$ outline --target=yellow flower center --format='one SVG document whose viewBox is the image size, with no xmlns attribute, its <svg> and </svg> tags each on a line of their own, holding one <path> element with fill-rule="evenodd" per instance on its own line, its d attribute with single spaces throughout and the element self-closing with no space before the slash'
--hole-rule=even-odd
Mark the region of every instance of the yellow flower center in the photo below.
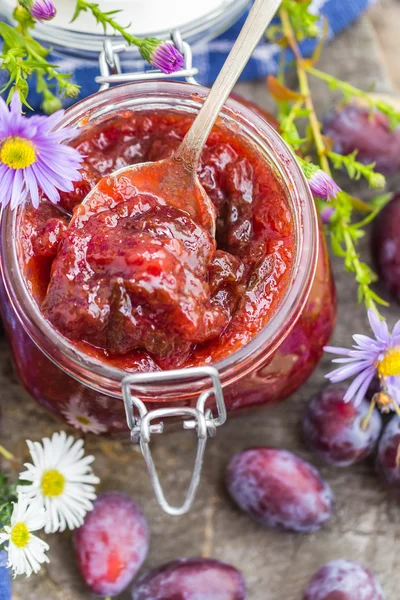
<svg viewBox="0 0 400 600">
<path fill-rule="evenodd" d="M 59 496 L 63 493 L 65 486 L 66 481 L 64 476 L 59 471 L 55 470 L 49 470 L 44 473 L 42 478 L 41 485 L 41 489 L 44 496 L 51 497 L 55 497 Z"/>
<path fill-rule="evenodd" d="M 77 416 L 76 419 L 78 422 L 84 425 L 89 425 L 91 422 L 87 417 L 83 416 Z"/>
<path fill-rule="evenodd" d="M 34 144 L 30 141 L 17 136 L 15 137 L 7 137 L 1 147 L 0 154 L 0 161 L 10 168 L 15 170 L 27 168 L 36 161 L 36 153 Z"/>
<path fill-rule="evenodd" d="M 400 376 L 400 346 L 395 346 L 397 347 L 390 348 L 386 351 L 381 361 L 377 364 L 378 374 L 381 379 L 391 376 Z"/>
<path fill-rule="evenodd" d="M 13 527 L 11 531 L 10 539 L 13 544 L 19 548 L 24 548 L 28 545 L 30 537 L 30 533 L 26 524 L 22 522 L 17 522 Z"/>
</svg>

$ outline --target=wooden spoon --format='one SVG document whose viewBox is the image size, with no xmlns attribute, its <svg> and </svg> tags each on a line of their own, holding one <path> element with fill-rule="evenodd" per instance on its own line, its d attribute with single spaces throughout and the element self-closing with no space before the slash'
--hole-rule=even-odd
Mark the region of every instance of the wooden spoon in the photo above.
<svg viewBox="0 0 400 600">
<path fill-rule="evenodd" d="M 197 168 L 201 153 L 219 113 L 262 36 L 282 1 L 280 0 L 256 0 L 230 53 L 196 118 L 177 150 L 170 158 L 152 163 L 148 162 L 125 167 L 100 180 L 87 196 L 82 204 L 91 211 L 100 199 L 99 192 L 105 189 L 133 189 L 138 193 L 155 195 L 168 205 L 185 211 L 215 238 L 215 207 L 197 178 Z"/>
</svg>

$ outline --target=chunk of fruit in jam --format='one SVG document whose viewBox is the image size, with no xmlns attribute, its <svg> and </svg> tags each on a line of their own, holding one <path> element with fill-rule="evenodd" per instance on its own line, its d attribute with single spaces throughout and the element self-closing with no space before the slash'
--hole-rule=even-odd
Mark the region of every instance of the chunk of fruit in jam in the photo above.
<svg viewBox="0 0 400 600">
<path fill-rule="evenodd" d="M 299 457 L 285 450 L 270 448 L 253 448 L 235 455 L 228 466 L 226 477 L 227 490 L 238 506 L 263 525 L 298 532 L 308 533 L 316 531 L 331 517 L 334 501 L 334 496 L 329 486 L 320 476 L 317 470 Z"/>
<path fill-rule="evenodd" d="M 134 585 L 132 592 L 132 600 L 243 600 L 247 598 L 244 581 L 240 572 L 230 565 L 211 559 L 182 559 L 167 564 L 155 569 L 146 575 Z"/>
<path fill-rule="evenodd" d="M 42 310 L 55 327 L 71 339 L 84 340 L 96 346 L 106 348 L 115 354 L 124 354 L 141 347 L 161 359 L 178 354 L 185 360 L 193 345 L 217 337 L 226 328 L 237 300 L 238 289 L 244 280 L 244 267 L 240 260 L 222 251 L 215 251 L 215 242 L 206 231 L 181 210 L 163 205 L 152 195 L 136 195 L 110 209 L 100 211 L 95 214 L 78 211 L 64 236 L 52 268 L 52 275 Z M 213 299 L 210 298 L 210 286 L 213 292 Z"/>
<path fill-rule="evenodd" d="M 308 585 L 304 595 L 303 600 L 383 600 L 383 594 L 380 586 L 372 573 L 357 563 L 346 560 L 339 559 L 331 562 L 322 567 L 314 576 Z"/>
<path fill-rule="evenodd" d="M 140 568 L 146 557 L 148 550 L 149 533 L 146 519 L 137 505 L 129 496 L 118 492 L 108 492 L 99 496 L 95 502 L 93 510 L 86 515 L 84 523 L 74 534 L 74 542 L 75 552 L 79 568 L 85 581 L 92 592 L 103 597 L 119 595 L 129 584 Z"/>
<path fill-rule="evenodd" d="M 355 463 L 366 457 L 374 450 L 382 428 L 382 420 L 377 410 L 373 412 L 365 429 L 361 425 L 369 410 L 370 404 L 366 399 L 356 408 L 352 402 L 346 404 L 343 400 L 347 387 L 330 385 L 315 395 L 307 406 L 303 420 L 303 430 L 305 439 L 317 455 L 329 464 L 340 466 L 347 466 Z"/>
</svg>

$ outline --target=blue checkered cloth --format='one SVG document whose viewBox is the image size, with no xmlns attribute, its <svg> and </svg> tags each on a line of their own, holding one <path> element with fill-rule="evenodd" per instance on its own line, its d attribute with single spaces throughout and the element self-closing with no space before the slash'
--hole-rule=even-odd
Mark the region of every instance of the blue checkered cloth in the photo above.
<svg viewBox="0 0 400 600">
<path fill-rule="evenodd" d="M 245 15 L 226 32 L 219 37 L 202 45 L 197 44 L 193 51 L 193 65 L 199 69 L 198 82 L 205 84 L 211 84 L 220 70 L 247 16 Z M 373 4 L 376 0 L 313 0 L 311 9 L 315 12 L 328 17 L 330 29 L 328 36 L 332 38 L 349 25 L 366 10 L 369 5 Z M 95 78 L 99 73 L 97 58 L 87 56 L 76 57 L 54 50 L 48 58 L 51 63 L 59 65 L 59 71 L 68 73 L 73 72 L 72 81 L 81 87 L 80 99 L 98 91 L 98 86 L 95 82 Z M 242 75 L 241 80 L 255 80 L 264 78 L 267 74 L 276 72 L 279 47 L 263 40 L 256 49 Z M 144 70 L 145 64 L 142 60 L 135 58 L 121 60 L 124 72 Z M 305 55 L 310 55 L 315 45 L 315 40 L 305 40 L 302 49 Z M 40 98 L 33 92 L 29 98 L 30 104 L 36 109 L 40 103 Z M 67 100 L 66 105 L 74 103 Z"/>
<path fill-rule="evenodd" d="M 10 570 L 6 567 L 7 563 L 8 555 L 6 551 L 2 550 L 0 552 L 0 600 L 11 600 L 12 596 L 11 591 L 11 577 Z"/>
</svg>

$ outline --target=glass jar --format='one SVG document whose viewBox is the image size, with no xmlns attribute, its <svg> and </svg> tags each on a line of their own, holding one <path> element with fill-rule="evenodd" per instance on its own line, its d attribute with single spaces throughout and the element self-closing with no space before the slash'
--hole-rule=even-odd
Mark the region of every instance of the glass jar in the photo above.
<svg viewBox="0 0 400 600">
<path fill-rule="evenodd" d="M 276 311 L 262 331 L 245 346 L 215 364 L 194 372 L 189 381 L 180 376 L 180 372 L 161 372 L 161 380 L 141 373 L 140 382 L 123 372 L 81 352 L 46 321 L 31 296 L 21 272 L 18 259 L 18 227 L 21 211 L 3 210 L 1 225 L 2 309 L 16 367 L 23 385 L 34 398 L 60 417 L 79 426 L 79 418 L 97 433 L 127 431 L 126 416 L 130 407 L 127 395 L 133 386 L 140 416 L 144 417 L 147 410 L 186 408 L 186 417 L 199 405 L 199 395 L 211 410 L 215 410 L 215 400 L 221 418 L 220 384 L 228 413 L 251 406 L 274 403 L 282 400 L 297 389 L 310 375 L 321 357 L 324 345 L 330 336 L 335 321 L 335 293 L 324 238 L 320 234 L 315 206 L 309 187 L 293 155 L 275 130 L 260 116 L 238 101 L 229 100 L 219 116 L 227 128 L 233 129 L 259 152 L 271 166 L 286 192 L 295 223 L 296 249 L 289 286 Z M 83 129 L 122 110 L 166 110 L 185 114 L 197 112 L 207 92 L 206 88 L 191 84 L 164 81 L 158 82 L 134 83 L 105 90 L 77 104 L 66 112 L 62 124 Z M 138 423 L 128 415 L 128 423 L 134 430 Z M 148 419 L 149 432 L 160 432 L 156 425 L 151 426 Z M 222 418 L 213 420 L 217 426 L 223 422 Z M 210 382 L 210 371 L 216 378 Z M 155 416 L 164 416 L 160 411 Z"/>
<path fill-rule="evenodd" d="M 225 32 L 244 12 L 252 0 L 205 0 L 199 4 L 191 0 L 174 0 L 160 4 L 158 0 L 100 0 L 99 5 L 102 10 L 121 10 L 118 20 L 123 24 L 129 23 L 133 24 L 127 30 L 140 37 L 150 36 L 168 40 L 171 30 L 178 28 L 186 41 L 191 44 L 203 43 Z M 105 36 L 102 26 L 88 13 L 81 13 L 77 21 L 72 21 L 77 0 L 54 0 L 58 15 L 50 22 L 37 23 L 35 27 L 35 38 L 49 45 L 57 52 L 69 55 L 90 57 L 93 52 L 93 60 L 97 62 L 98 54 L 102 49 Z M 0 14 L 10 20 L 15 6 L 15 0 L 0 0 Z M 124 39 L 119 35 L 113 35 L 112 42 L 121 43 Z M 137 58 L 139 55 L 136 48 L 132 47 L 129 52 Z M 114 33 L 111 29 L 106 35 L 111 35 Z"/>
</svg>

